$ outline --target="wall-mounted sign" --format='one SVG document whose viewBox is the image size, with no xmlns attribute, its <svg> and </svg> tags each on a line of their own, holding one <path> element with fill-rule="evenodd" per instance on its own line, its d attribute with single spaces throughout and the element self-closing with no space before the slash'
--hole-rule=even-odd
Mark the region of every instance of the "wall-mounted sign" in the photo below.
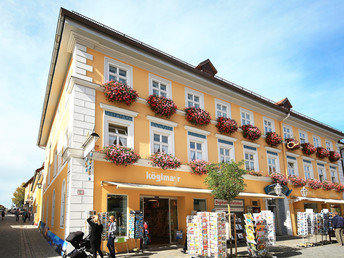
<svg viewBox="0 0 344 258">
<path fill-rule="evenodd" d="M 235 199 L 237 200 L 232 200 L 230 203 L 230 208 L 231 212 L 244 212 L 244 200 L 242 199 Z M 228 203 L 226 200 L 214 199 L 214 202 L 215 210 L 227 212 L 228 210 L 228 206 L 227 208 Z"/>
<path fill-rule="evenodd" d="M 82 189 L 78 189 L 77 191 L 77 195 L 84 195 L 84 190 Z"/>
<path fill-rule="evenodd" d="M 181 178 L 179 177 L 166 174 L 161 173 L 149 172 L 147 170 L 146 175 L 146 179 L 151 180 L 158 182 L 164 181 L 171 182 L 178 182 L 179 184 Z"/>
</svg>

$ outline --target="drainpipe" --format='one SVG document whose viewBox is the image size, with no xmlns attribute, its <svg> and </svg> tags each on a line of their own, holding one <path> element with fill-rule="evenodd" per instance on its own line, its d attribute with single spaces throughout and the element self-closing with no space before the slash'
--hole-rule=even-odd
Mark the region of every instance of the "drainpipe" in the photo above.
<svg viewBox="0 0 344 258">
<path fill-rule="evenodd" d="M 280 130 L 281 136 L 283 140 L 282 149 L 283 160 L 285 172 L 286 177 L 288 177 L 287 163 L 286 152 L 286 147 L 284 143 L 285 139 L 284 140 L 283 126 L 284 125 L 282 125 L 285 120 L 289 118 L 291 112 L 290 111 L 289 109 L 287 116 L 280 121 Z"/>
</svg>

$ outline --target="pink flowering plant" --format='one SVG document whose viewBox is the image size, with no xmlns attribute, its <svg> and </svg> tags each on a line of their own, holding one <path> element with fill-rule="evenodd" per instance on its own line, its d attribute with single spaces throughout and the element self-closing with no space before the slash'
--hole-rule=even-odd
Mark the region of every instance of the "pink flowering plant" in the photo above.
<svg viewBox="0 0 344 258">
<path fill-rule="evenodd" d="M 322 184 L 322 188 L 327 191 L 331 190 L 335 188 L 335 184 L 327 180 L 325 181 L 323 181 Z"/>
<path fill-rule="evenodd" d="M 285 138 L 286 148 L 289 150 L 296 150 L 300 148 L 301 146 L 300 147 L 300 142 L 298 140 L 291 138 L 287 138 L 286 140 Z"/>
<path fill-rule="evenodd" d="M 288 178 L 292 185 L 297 187 L 301 187 L 305 186 L 307 182 L 306 179 L 299 177 L 298 177 L 294 175 L 290 175 Z"/>
<path fill-rule="evenodd" d="M 334 151 L 330 151 L 329 154 L 329 160 L 332 162 L 336 162 L 340 159 L 340 155 L 339 153 Z"/>
<path fill-rule="evenodd" d="M 134 150 L 130 148 L 117 145 L 110 145 L 103 147 L 105 148 L 99 152 L 105 153 L 106 159 L 107 160 L 112 161 L 114 164 L 119 165 L 127 166 L 132 164 L 136 162 L 140 157 L 140 156 L 133 151 Z"/>
<path fill-rule="evenodd" d="M 202 160 L 194 160 L 188 163 L 188 164 L 191 168 L 192 169 L 192 173 L 196 175 L 202 175 L 207 174 L 208 170 L 207 168 L 210 164 L 209 162 Z"/>
<path fill-rule="evenodd" d="M 282 143 L 282 138 L 275 132 L 267 132 L 266 135 L 266 143 L 272 147 L 276 147 L 280 144 Z"/>
<path fill-rule="evenodd" d="M 158 115 L 168 118 L 169 118 L 174 114 L 176 113 L 177 107 L 173 100 L 163 96 L 151 95 L 150 95 L 147 100 L 148 105 L 149 105 L 153 112 L 157 114 Z"/>
<path fill-rule="evenodd" d="M 308 179 L 307 182 L 309 187 L 315 190 L 316 190 L 322 187 L 322 182 L 320 180 L 316 179 Z"/>
<path fill-rule="evenodd" d="M 336 184 L 335 183 L 334 188 L 337 192 L 344 192 L 344 185 L 342 184 Z"/>
<path fill-rule="evenodd" d="M 169 154 L 162 152 L 157 152 L 152 155 L 151 155 L 150 159 L 155 167 L 156 166 L 157 166 L 165 170 L 166 169 L 175 169 L 180 167 L 181 165 L 181 163 L 179 159 L 170 154 Z"/>
<path fill-rule="evenodd" d="M 317 147 L 316 156 L 322 159 L 327 157 L 329 156 L 329 152 L 326 148 L 322 147 Z"/>
<path fill-rule="evenodd" d="M 315 153 L 317 149 L 312 144 L 308 143 L 304 143 L 300 146 L 302 146 L 302 152 L 307 155 L 311 155 Z"/>
<path fill-rule="evenodd" d="M 228 134 L 229 135 L 237 131 L 238 130 L 238 126 L 236 121 L 232 119 L 223 117 L 218 117 L 216 126 L 219 132 L 224 134 Z"/>
<path fill-rule="evenodd" d="M 273 183 L 279 183 L 281 185 L 287 185 L 288 181 L 286 177 L 283 175 L 279 173 L 274 173 L 270 174 L 271 179 L 272 177 Z"/>
<path fill-rule="evenodd" d="M 248 139 L 251 140 L 256 140 L 260 138 L 261 134 L 261 132 L 258 127 L 249 124 L 241 126 L 241 128 L 243 131 L 243 137 Z"/>
<path fill-rule="evenodd" d="M 206 111 L 200 108 L 192 107 L 188 107 L 190 108 L 185 108 L 184 110 L 186 113 L 186 120 L 195 125 L 207 125 L 210 123 L 211 119 L 209 112 Z"/>
<path fill-rule="evenodd" d="M 115 102 L 124 103 L 128 105 L 132 104 L 138 97 L 138 92 L 133 89 L 127 85 L 123 83 L 116 81 L 112 80 L 114 81 L 110 81 L 103 84 L 102 87 L 104 87 L 104 93 L 106 97 L 107 100 L 111 102 Z"/>
<path fill-rule="evenodd" d="M 253 176 L 259 176 L 257 177 L 263 176 L 262 172 L 258 171 L 255 171 L 251 170 L 246 172 L 248 173 L 246 174 Z"/>
</svg>

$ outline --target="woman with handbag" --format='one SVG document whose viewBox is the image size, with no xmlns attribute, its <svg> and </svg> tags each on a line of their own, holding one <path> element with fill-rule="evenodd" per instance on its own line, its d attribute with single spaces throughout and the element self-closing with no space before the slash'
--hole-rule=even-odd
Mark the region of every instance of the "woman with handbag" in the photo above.
<svg viewBox="0 0 344 258">
<path fill-rule="evenodd" d="M 109 250 L 110 254 L 110 257 L 115 257 L 115 248 L 114 244 L 116 235 L 117 228 L 116 221 L 114 216 L 110 216 L 110 220 L 108 234 L 108 239 L 107 246 Z"/>
</svg>

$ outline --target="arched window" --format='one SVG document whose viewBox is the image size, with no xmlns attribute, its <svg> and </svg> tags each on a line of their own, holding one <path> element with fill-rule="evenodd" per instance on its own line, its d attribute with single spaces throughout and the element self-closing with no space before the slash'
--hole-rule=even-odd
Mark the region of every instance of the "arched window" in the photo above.
<svg viewBox="0 0 344 258">
<path fill-rule="evenodd" d="M 64 227 L 65 215 L 65 205 L 66 189 L 66 184 L 64 179 L 63 181 L 61 191 L 61 199 L 60 216 L 60 227 Z"/>
<path fill-rule="evenodd" d="M 54 225 L 55 209 L 55 188 L 53 191 L 52 202 L 52 206 L 51 221 L 51 227 L 55 226 Z"/>
</svg>

